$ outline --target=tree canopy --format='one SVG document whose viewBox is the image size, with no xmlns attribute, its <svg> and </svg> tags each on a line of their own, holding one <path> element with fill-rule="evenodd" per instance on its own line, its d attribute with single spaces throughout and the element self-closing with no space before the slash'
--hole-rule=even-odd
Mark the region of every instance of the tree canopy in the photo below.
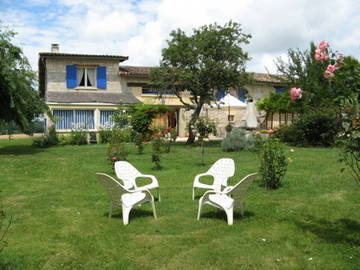
<svg viewBox="0 0 360 270">
<path fill-rule="evenodd" d="M 23 131 L 27 129 L 31 126 L 32 120 L 48 109 L 43 99 L 39 97 L 39 92 L 35 90 L 36 80 L 36 74 L 32 71 L 27 59 L 20 48 L 12 44 L 12 39 L 16 33 L 4 26 L 0 23 L 0 120 L 3 120 L 7 122 L 13 121 L 18 124 Z"/>
<path fill-rule="evenodd" d="M 241 24 L 231 21 L 222 26 L 216 24 L 212 24 L 203 26 L 198 29 L 194 29 L 192 35 L 188 35 L 183 31 L 178 29 L 170 33 L 170 38 L 167 42 L 168 47 L 163 49 L 162 56 L 159 67 L 152 68 L 150 72 L 150 79 L 155 88 L 159 89 L 160 95 L 162 90 L 172 90 L 180 100 L 187 110 L 193 110 L 188 126 L 189 134 L 188 143 L 194 142 L 195 136 L 193 129 L 202 108 L 204 104 L 208 104 L 216 99 L 215 96 L 217 90 L 239 87 L 245 83 L 247 79 L 245 72 L 245 63 L 250 59 L 248 55 L 241 46 L 249 43 L 251 35 L 242 33 Z M 189 93 L 190 97 L 190 102 L 184 98 L 184 93 Z"/>
</svg>

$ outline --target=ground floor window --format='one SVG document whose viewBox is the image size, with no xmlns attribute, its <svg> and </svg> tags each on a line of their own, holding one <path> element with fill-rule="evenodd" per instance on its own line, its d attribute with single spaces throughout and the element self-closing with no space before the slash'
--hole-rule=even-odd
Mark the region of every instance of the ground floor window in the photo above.
<svg viewBox="0 0 360 270">
<path fill-rule="evenodd" d="M 103 127 L 112 127 L 114 124 L 114 120 L 113 122 L 112 116 L 114 115 L 115 111 L 113 110 L 101 110 L 100 113 L 100 125 Z"/>
<path fill-rule="evenodd" d="M 60 130 L 65 129 L 94 129 L 94 110 L 72 110 L 56 109 L 52 111 L 55 118 L 55 125 L 56 129 Z"/>
</svg>

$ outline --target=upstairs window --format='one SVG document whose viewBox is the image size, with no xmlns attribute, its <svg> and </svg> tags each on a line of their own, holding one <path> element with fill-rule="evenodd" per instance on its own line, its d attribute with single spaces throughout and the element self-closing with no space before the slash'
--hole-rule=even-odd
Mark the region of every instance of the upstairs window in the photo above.
<svg viewBox="0 0 360 270">
<path fill-rule="evenodd" d="M 86 68 L 78 67 L 77 70 L 77 86 L 82 87 L 96 87 L 95 74 L 95 68 Z"/>
<path fill-rule="evenodd" d="M 67 88 L 95 88 L 106 89 L 107 84 L 106 66 L 88 67 L 73 65 L 66 65 L 66 80 Z"/>
</svg>

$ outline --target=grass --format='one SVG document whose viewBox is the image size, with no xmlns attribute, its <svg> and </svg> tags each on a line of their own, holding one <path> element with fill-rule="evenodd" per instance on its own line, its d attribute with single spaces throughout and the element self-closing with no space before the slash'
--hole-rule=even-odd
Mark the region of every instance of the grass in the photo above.
<svg viewBox="0 0 360 270">
<path fill-rule="evenodd" d="M 146 146 L 144 155 L 137 155 L 135 150 L 131 145 L 128 160 L 144 173 L 156 175 L 161 185 L 162 202 L 156 202 L 158 219 L 154 220 L 149 203 L 136 208 L 130 213 L 130 225 L 122 226 L 121 212 L 116 212 L 112 219 L 107 217 L 109 203 L 107 195 L 95 178 L 96 171 L 114 175 L 106 156 L 106 145 L 67 146 L 44 149 L 32 148 L 30 139 L 14 140 L 0 140 L 0 185 L 3 207 L 13 220 L 7 239 L 8 245 L 0 254 L 0 268 L 5 269 L 223 269 L 360 269 L 360 186 L 354 182 L 348 173 L 340 173 L 341 164 L 336 163 L 338 153 L 336 149 L 311 148 L 296 148 L 295 153 L 287 152 L 294 161 L 289 164 L 284 185 L 281 189 L 274 191 L 265 190 L 254 182 L 247 195 L 244 219 L 236 211 L 233 226 L 227 226 L 225 213 L 209 206 L 205 207 L 201 221 L 196 220 L 198 201 L 191 201 L 191 189 L 194 176 L 207 170 L 213 162 L 222 157 L 234 158 L 236 165 L 236 174 L 229 182 L 233 184 L 247 174 L 257 171 L 259 164 L 256 154 L 249 152 L 227 153 L 221 151 L 219 144 L 215 143 L 206 147 L 205 166 L 201 166 L 200 147 L 176 145 L 170 154 L 162 154 L 163 170 L 153 171 L 150 159 L 151 146 Z"/>
</svg>

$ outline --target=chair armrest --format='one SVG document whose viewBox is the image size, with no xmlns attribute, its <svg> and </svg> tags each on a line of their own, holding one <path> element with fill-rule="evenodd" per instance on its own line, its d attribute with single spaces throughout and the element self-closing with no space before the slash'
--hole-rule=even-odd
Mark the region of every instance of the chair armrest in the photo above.
<svg viewBox="0 0 360 270">
<path fill-rule="evenodd" d="M 153 181 L 152 182 L 151 184 L 155 184 L 159 185 L 158 182 L 157 178 L 153 175 L 140 174 L 135 178 L 141 177 L 145 178 L 149 178 Z M 136 182 L 135 180 L 135 184 L 136 186 Z M 137 186 L 136 187 L 137 189 Z"/>
<path fill-rule="evenodd" d="M 213 176 L 211 174 L 207 173 L 202 173 L 197 175 L 196 175 L 194 179 L 194 185 L 196 183 L 200 183 L 199 179 L 204 176 Z"/>
</svg>

